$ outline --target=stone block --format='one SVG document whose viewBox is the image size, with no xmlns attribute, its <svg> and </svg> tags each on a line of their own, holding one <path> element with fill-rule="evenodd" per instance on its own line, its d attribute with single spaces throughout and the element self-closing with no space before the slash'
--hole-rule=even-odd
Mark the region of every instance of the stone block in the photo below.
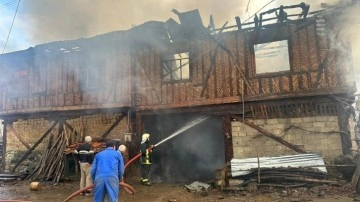
<svg viewBox="0 0 360 202">
<path fill-rule="evenodd" d="M 318 122 L 328 122 L 329 117 L 327 116 L 317 116 L 316 118 L 315 116 L 315 121 Z"/>
<path fill-rule="evenodd" d="M 303 122 L 304 123 L 310 123 L 314 122 L 314 117 L 304 117 L 302 118 Z"/>
<path fill-rule="evenodd" d="M 255 121 L 254 119 L 254 124 L 259 125 L 264 125 L 265 124 L 265 120 L 263 119 L 256 119 Z"/>
<path fill-rule="evenodd" d="M 336 116 L 329 116 L 328 118 L 328 122 L 338 122 L 338 117 Z"/>
<path fill-rule="evenodd" d="M 271 125 L 278 124 L 279 123 L 278 119 L 267 119 L 265 122 L 266 125 Z"/>
<path fill-rule="evenodd" d="M 302 123 L 303 122 L 303 118 L 292 118 L 291 121 L 291 123 Z"/>
<path fill-rule="evenodd" d="M 315 128 L 324 128 L 325 126 L 325 122 L 314 122 L 313 124 Z"/>
</svg>

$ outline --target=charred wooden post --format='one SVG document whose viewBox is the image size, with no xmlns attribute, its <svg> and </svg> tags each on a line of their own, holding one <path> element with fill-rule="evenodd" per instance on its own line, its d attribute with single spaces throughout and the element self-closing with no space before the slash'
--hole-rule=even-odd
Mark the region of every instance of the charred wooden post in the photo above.
<svg viewBox="0 0 360 202">
<path fill-rule="evenodd" d="M 229 114 L 227 114 L 223 116 L 223 121 L 224 135 L 225 153 L 225 163 L 230 162 L 234 155 L 233 154 L 232 134 L 231 122 L 231 118 Z"/>
<path fill-rule="evenodd" d="M 1 162 L 1 168 L 0 168 L 3 173 L 5 170 L 5 164 L 6 164 L 5 162 L 6 158 L 5 160 L 6 154 L 5 156 L 6 152 L 7 138 L 7 127 L 8 123 L 5 121 L 3 121 L 3 136 L 2 145 L 3 143 L 2 147 Z"/>
<path fill-rule="evenodd" d="M 142 115 L 137 113 L 136 116 L 136 121 L 137 119 L 136 126 L 136 131 L 137 137 L 136 141 L 140 141 L 139 142 L 141 141 L 141 136 L 144 131 L 143 115 L 142 117 Z"/>
<path fill-rule="evenodd" d="M 242 28 L 241 20 L 240 17 L 236 16 L 238 17 L 235 17 L 236 22 L 238 30 L 241 30 Z"/>
<path fill-rule="evenodd" d="M 351 141 L 351 136 L 349 128 L 348 121 L 349 118 L 344 108 L 343 104 L 339 103 L 338 110 L 338 119 L 340 132 L 342 145 L 343 153 L 345 155 L 351 155 L 352 153 L 352 149 L 351 151 L 352 146 Z"/>
<path fill-rule="evenodd" d="M 40 137 L 38 141 L 27 151 L 24 155 L 15 165 L 12 169 L 11 171 L 14 172 L 19 165 L 29 156 L 32 152 L 43 140 L 52 130 L 58 123 L 58 121 L 55 121 L 50 128 L 46 131 L 42 137 Z"/>
</svg>

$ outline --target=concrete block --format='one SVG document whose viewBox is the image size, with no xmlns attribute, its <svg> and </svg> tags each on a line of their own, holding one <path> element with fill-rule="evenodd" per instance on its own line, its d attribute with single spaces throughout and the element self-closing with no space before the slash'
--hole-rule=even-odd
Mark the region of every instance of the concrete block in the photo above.
<svg viewBox="0 0 360 202">
<path fill-rule="evenodd" d="M 265 124 L 265 120 L 263 119 L 256 119 L 255 121 L 254 119 L 254 124 L 259 125 L 264 125 Z"/>
<path fill-rule="evenodd" d="M 239 127 L 241 123 L 242 122 L 236 121 L 232 121 L 231 124 L 232 127 Z"/>
<path fill-rule="evenodd" d="M 303 118 L 303 123 L 310 123 L 314 122 L 314 117 L 303 117 L 302 120 Z"/>
<path fill-rule="evenodd" d="M 302 129 L 297 129 L 299 130 L 304 129 L 308 129 L 309 130 L 313 129 L 314 125 L 313 126 L 313 122 L 306 122 L 302 123 L 299 123 L 297 126 Z"/>
<path fill-rule="evenodd" d="M 301 118 L 291 118 L 291 123 L 302 123 L 303 121 L 303 119 Z"/>
<path fill-rule="evenodd" d="M 278 119 L 267 119 L 265 122 L 266 125 L 271 125 L 278 124 L 279 123 Z"/>
<path fill-rule="evenodd" d="M 317 116 L 316 118 L 315 116 L 315 121 L 318 122 L 328 122 L 329 117 L 327 116 Z"/>
<path fill-rule="evenodd" d="M 278 123 L 281 124 L 286 124 L 290 123 L 290 119 L 278 119 Z"/>
<path fill-rule="evenodd" d="M 338 117 L 336 116 L 329 116 L 328 118 L 328 122 L 338 122 Z"/>
<path fill-rule="evenodd" d="M 315 128 L 324 128 L 325 126 L 325 122 L 314 122 L 313 124 Z"/>
</svg>

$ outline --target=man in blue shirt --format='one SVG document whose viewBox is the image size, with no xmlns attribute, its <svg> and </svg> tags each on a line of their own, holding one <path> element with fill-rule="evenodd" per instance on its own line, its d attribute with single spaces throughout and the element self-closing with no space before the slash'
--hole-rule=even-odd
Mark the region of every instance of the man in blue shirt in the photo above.
<svg viewBox="0 0 360 202">
<path fill-rule="evenodd" d="M 93 202 L 99 202 L 104 201 L 106 195 L 107 195 L 109 202 L 118 202 L 119 192 L 119 183 L 123 176 L 124 170 L 124 164 L 123 159 L 121 155 L 117 150 L 115 146 L 115 141 L 109 139 L 106 143 L 106 149 L 96 154 L 93 163 L 91 167 L 91 175 L 94 182 L 94 195 Z"/>
</svg>

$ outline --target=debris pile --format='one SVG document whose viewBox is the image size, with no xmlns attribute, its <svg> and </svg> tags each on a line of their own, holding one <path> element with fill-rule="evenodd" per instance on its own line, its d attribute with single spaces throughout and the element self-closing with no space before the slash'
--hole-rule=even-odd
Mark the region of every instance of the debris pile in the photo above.
<svg viewBox="0 0 360 202">
<path fill-rule="evenodd" d="M 106 148 L 105 141 L 95 141 L 91 142 L 91 144 L 95 153 L 97 153 L 101 151 Z M 65 149 L 64 148 L 64 153 L 67 154 L 75 153 L 75 150 L 81 145 L 85 143 L 75 143 L 70 145 Z"/>
<path fill-rule="evenodd" d="M 258 182 L 258 186 L 286 187 L 309 187 L 318 185 L 323 184 L 335 184 L 338 182 L 333 180 L 328 180 L 326 174 L 316 169 L 308 168 L 265 168 L 258 170 L 253 170 L 248 174 L 244 175 L 238 178 L 245 182 L 249 181 L 253 181 Z"/>
<path fill-rule="evenodd" d="M 283 187 L 310 187 L 325 184 L 336 184 L 337 180 L 328 180 L 327 172 L 323 158 L 317 154 L 299 154 L 295 155 L 291 155 L 276 157 L 265 157 L 241 159 L 231 159 L 231 175 L 232 179 L 229 179 L 229 184 L 232 184 L 236 186 L 247 186 L 253 182 L 260 186 Z"/>
</svg>

